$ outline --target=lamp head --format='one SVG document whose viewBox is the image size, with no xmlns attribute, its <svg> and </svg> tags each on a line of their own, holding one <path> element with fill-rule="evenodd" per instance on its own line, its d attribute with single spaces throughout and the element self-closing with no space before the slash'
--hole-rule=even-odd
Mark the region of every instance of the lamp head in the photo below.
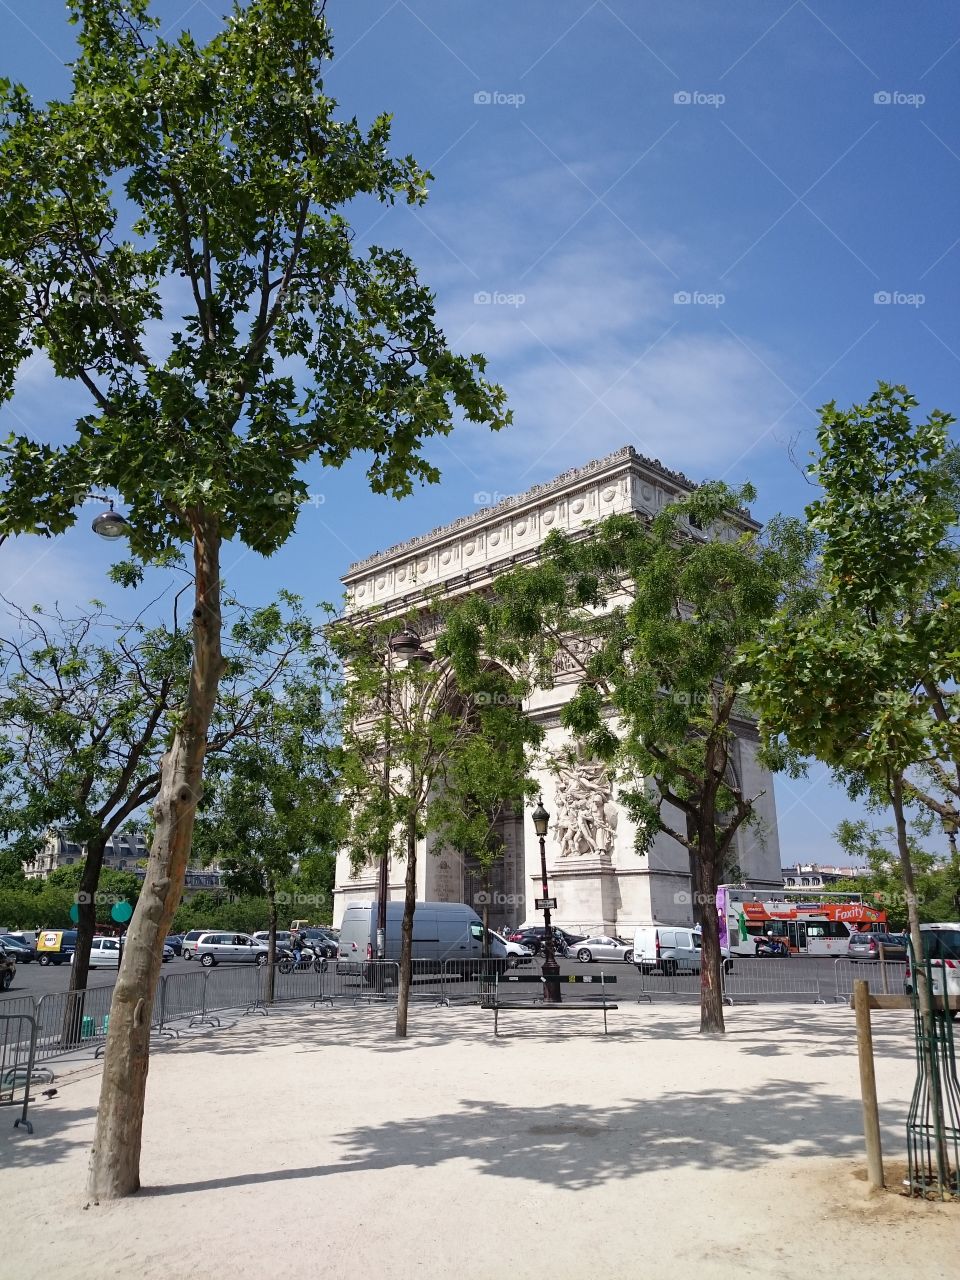
<svg viewBox="0 0 960 1280">
<path fill-rule="evenodd" d="M 548 830 L 550 815 L 543 805 L 542 797 L 539 797 L 537 806 L 532 813 L 532 818 L 536 834 L 540 837 L 546 836 Z"/>
<path fill-rule="evenodd" d="M 130 527 L 129 523 L 123 515 L 114 511 L 112 500 L 108 509 L 95 517 L 92 523 L 93 532 L 108 540 L 115 540 L 128 534 Z"/>
</svg>

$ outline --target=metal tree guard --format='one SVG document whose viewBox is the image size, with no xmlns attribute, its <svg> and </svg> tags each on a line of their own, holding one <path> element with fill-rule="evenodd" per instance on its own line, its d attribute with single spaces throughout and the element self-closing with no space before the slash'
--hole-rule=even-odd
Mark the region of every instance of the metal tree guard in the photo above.
<svg viewBox="0 0 960 1280">
<path fill-rule="evenodd" d="M 923 961 L 930 1008 L 926 1014 L 921 1009 L 918 997 L 918 983 L 913 980 L 911 994 L 914 1015 L 917 1061 L 917 1077 L 908 1114 L 907 1126 L 909 1191 L 911 1195 L 927 1199 L 960 1198 L 960 1084 L 957 1077 L 954 1036 L 946 982 L 946 967 L 941 970 L 944 999 L 934 996 L 931 959 L 927 956 Z M 911 970 L 917 976 L 917 961 L 910 942 Z"/>
</svg>

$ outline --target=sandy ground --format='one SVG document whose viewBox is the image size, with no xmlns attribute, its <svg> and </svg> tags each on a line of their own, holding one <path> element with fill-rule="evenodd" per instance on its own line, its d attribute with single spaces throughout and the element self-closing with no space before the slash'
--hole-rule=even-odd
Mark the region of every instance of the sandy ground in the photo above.
<svg viewBox="0 0 960 1280">
<path fill-rule="evenodd" d="M 879 1272 L 922 1280 L 960 1277 L 960 1207 L 918 1203 L 865 1189 L 852 1014 L 842 1007 L 741 1007 L 728 1011 L 728 1036 L 722 1041 L 700 1039 L 692 1007 L 621 1007 L 605 1040 L 599 1015 L 505 1014 L 503 1038 L 493 1041 L 490 1015 L 475 1009 L 414 1009 L 410 1039 L 397 1043 L 387 1009 L 323 1010 L 242 1019 L 217 1031 L 201 1030 L 154 1054 L 149 1083 L 140 1194 L 122 1203 L 89 1206 L 83 1189 L 100 1075 L 91 1065 L 57 1076 L 58 1097 L 36 1102 L 33 1138 L 12 1130 L 12 1111 L 0 1112 L 0 1210 L 4 1228 L 0 1275 L 25 1280 L 64 1273 L 73 1277 L 274 1276 L 295 1267 L 297 1276 L 368 1277 L 456 1276 L 458 1280 L 596 1275 L 648 1277 L 661 1267 L 699 1278 L 773 1276 L 780 1280 Z M 895 1012 L 875 1016 L 878 1083 L 890 1165 L 904 1159 L 903 1124 L 914 1073 L 910 1022 Z"/>
</svg>

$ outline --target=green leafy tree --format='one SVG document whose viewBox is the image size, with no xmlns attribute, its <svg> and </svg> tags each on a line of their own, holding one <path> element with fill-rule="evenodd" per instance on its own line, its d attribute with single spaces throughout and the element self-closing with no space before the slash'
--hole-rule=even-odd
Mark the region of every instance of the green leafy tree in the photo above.
<svg viewBox="0 0 960 1280">
<path fill-rule="evenodd" d="M 737 510 L 754 492 L 712 482 L 646 520 L 617 515 L 599 523 L 587 538 L 572 539 L 556 532 L 545 541 L 537 568 L 518 568 L 498 578 L 490 598 L 475 598 L 457 624 L 466 630 L 459 641 L 519 669 L 529 669 L 533 684 L 552 685 L 554 659 L 562 653 L 578 684 L 560 715 L 577 749 L 609 763 L 619 779 L 619 797 L 637 825 L 639 848 L 644 852 L 662 831 L 687 850 L 703 931 L 701 1031 L 724 1030 L 716 891 L 725 867 L 729 870 L 737 832 L 755 820 L 758 796 L 749 792 L 739 770 L 737 738 L 754 726 L 741 692 L 751 673 L 746 651 L 785 596 L 804 587 L 810 541 L 799 521 L 774 520 L 762 531 Z M 768 763 L 777 768 L 784 763 L 783 752 L 769 752 Z"/>
<path fill-rule="evenodd" d="M 35 857 L 48 831 L 55 829 L 84 848 L 83 862 L 53 875 L 50 882 L 75 888 L 78 911 L 77 947 L 70 974 L 70 990 L 85 989 L 105 850 L 110 838 L 160 793 L 160 759 L 170 731 L 170 715 L 183 697 L 190 666 L 190 640 L 177 626 L 148 628 L 141 622 L 126 623 L 111 617 L 97 604 L 73 616 L 36 607 L 30 612 L 10 607 L 17 630 L 0 638 L 0 726 L 4 764 L 0 785 L 0 834 L 8 855 L 23 863 Z"/>
<path fill-rule="evenodd" d="M 374 246 L 361 255 L 342 209 L 365 196 L 384 203 L 424 201 L 428 177 L 411 158 L 393 159 L 388 152 L 390 117 L 380 115 L 365 133 L 354 120 L 339 120 L 322 78 L 333 51 L 322 0 L 256 0 L 234 5 L 221 31 L 202 46 L 187 32 L 166 40 L 146 0 L 71 0 L 79 47 L 70 99 L 38 107 L 23 86 L 4 83 L 0 103 L 0 394 L 10 394 L 19 364 L 34 350 L 44 351 L 57 376 L 85 389 L 90 403 L 71 442 L 56 446 L 17 435 L 3 446 L 0 532 L 57 533 L 72 524 L 90 487 L 119 491 L 129 511 L 131 550 L 146 561 L 190 543 L 194 567 L 193 652 L 190 684 L 165 761 L 150 860 L 114 993 L 90 1179 L 92 1197 L 115 1198 L 137 1191 L 151 1011 L 166 933 L 180 898 L 201 784 L 208 729 L 224 664 L 221 648 L 220 557 L 225 538 L 269 555 L 291 535 L 307 485 L 301 468 L 313 460 L 337 468 L 356 453 L 367 455 L 372 489 L 399 496 L 439 475 L 423 453 L 426 441 L 453 428 L 455 405 L 468 419 L 500 428 L 507 421 L 502 390 L 483 380 L 483 358 L 454 355 L 436 324 L 433 300 L 406 254 Z"/>
<path fill-rule="evenodd" d="M 914 950 L 922 956 L 916 886 L 908 832 L 908 807 L 912 803 L 949 820 L 956 820 L 960 795 L 960 702 L 955 685 L 960 649 L 960 566 L 955 539 L 960 510 L 960 464 L 947 432 L 953 418 L 937 410 L 923 423 L 910 419 L 918 403 L 905 387 L 881 383 L 866 404 L 840 411 L 832 401 L 821 410 L 818 457 L 810 470 L 824 491 L 806 512 L 820 540 L 820 567 L 816 598 L 799 609 L 788 603 L 769 628 L 758 652 L 752 693 L 770 742 L 786 740 L 795 751 L 830 765 L 855 793 L 879 800 L 892 809 Z M 917 984 L 922 1005 L 929 1007 L 922 974 Z"/>
<path fill-rule="evenodd" d="M 406 861 L 396 1036 L 406 1036 L 412 965 L 412 944 L 416 897 L 418 840 L 431 831 L 437 849 L 446 843 L 475 852 L 489 847 L 490 814 L 525 794 L 527 749 L 540 740 L 540 729 L 522 712 L 522 686 L 503 669 L 484 662 L 460 643 L 460 633 L 440 637 L 434 661 L 425 649 L 413 657 L 395 657 L 389 641 L 398 634 L 399 620 L 375 622 L 357 614 L 331 628 L 331 642 L 345 669 L 342 710 L 342 792 L 349 823 L 346 841 L 354 867 L 368 862 L 371 850 Z"/>
<path fill-rule="evenodd" d="M 78 911 L 77 948 L 70 976 L 70 990 L 85 988 L 105 851 L 109 839 L 160 794 L 162 757 L 174 732 L 190 671 L 190 640 L 178 624 L 176 604 L 171 628 L 119 622 L 97 605 L 75 616 L 17 609 L 18 634 L 0 639 L 0 746 L 7 762 L 0 783 L 0 836 L 7 841 L 7 852 L 24 862 L 34 857 L 47 831 L 53 828 L 85 849 L 82 863 L 68 869 Z M 313 645 L 314 629 L 298 597 L 283 592 L 275 604 L 251 611 L 232 602 L 224 637 L 225 666 L 218 705 L 208 731 L 207 754 L 212 758 L 251 733 L 261 703 L 269 702 L 275 685 Z"/>
</svg>

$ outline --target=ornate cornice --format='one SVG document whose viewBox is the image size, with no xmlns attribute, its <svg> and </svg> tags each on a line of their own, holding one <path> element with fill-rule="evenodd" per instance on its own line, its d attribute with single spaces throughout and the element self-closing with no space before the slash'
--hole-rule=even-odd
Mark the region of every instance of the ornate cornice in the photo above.
<svg viewBox="0 0 960 1280">
<path fill-rule="evenodd" d="M 501 515 L 550 495 L 569 486 L 594 477 L 597 473 L 621 463 L 635 463 L 641 468 L 679 488 L 692 492 L 699 486 L 682 473 L 667 468 L 659 460 L 649 458 L 639 453 L 630 445 L 615 452 L 563 473 L 552 480 L 532 487 L 521 494 L 509 496 L 495 506 L 485 507 L 429 532 L 411 538 L 351 564 L 342 580 L 346 582 L 369 568 L 406 554 L 421 546 L 452 535 L 472 525 Z"/>
</svg>

